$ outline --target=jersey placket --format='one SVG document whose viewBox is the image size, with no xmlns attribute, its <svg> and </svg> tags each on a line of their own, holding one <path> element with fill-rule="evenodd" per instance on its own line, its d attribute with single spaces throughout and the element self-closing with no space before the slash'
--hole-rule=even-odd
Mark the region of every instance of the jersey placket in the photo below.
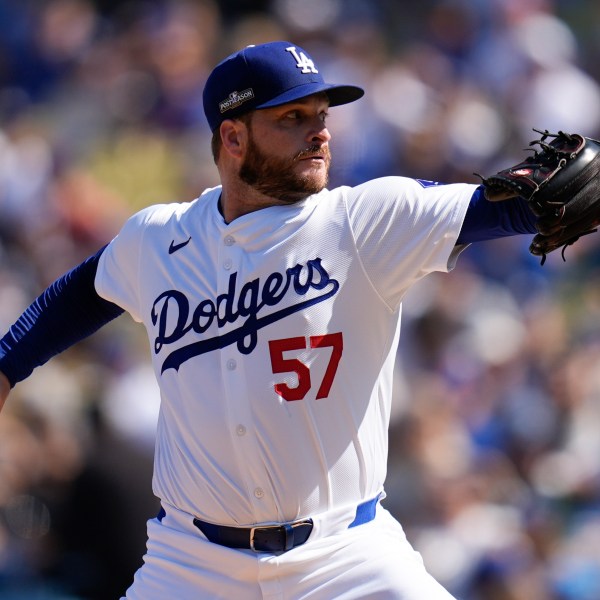
<svg viewBox="0 0 600 600">
<path fill-rule="evenodd" d="M 223 375 L 223 389 L 231 440 L 237 463 L 240 480 L 245 486 L 248 501 L 252 508 L 254 520 L 260 520 L 260 516 L 270 509 L 265 509 L 266 496 L 266 482 L 261 481 L 262 468 L 252 460 L 260 455 L 255 434 L 254 420 L 247 399 L 249 387 L 243 357 L 235 343 L 220 349 L 221 368 Z M 236 300 L 243 284 L 240 280 L 239 271 L 244 251 L 240 246 L 234 235 L 227 233 L 222 236 L 219 251 L 218 289 L 221 294 L 229 290 L 231 276 L 237 273 Z M 233 324 L 234 329 L 242 326 L 243 321 L 239 320 Z M 235 304 L 233 310 L 238 310 Z"/>
</svg>

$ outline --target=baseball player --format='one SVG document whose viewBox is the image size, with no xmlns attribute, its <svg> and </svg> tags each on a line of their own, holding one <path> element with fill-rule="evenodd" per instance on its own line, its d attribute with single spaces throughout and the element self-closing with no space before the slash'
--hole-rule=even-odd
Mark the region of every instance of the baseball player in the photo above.
<svg viewBox="0 0 600 600">
<path fill-rule="evenodd" d="M 193 202 L 151 206 L 132 216 L 107 246 L 55 282 L 28 308 L 0 342 L 0 400 L 35 368 L 125 311 L 145 326 L 162 401 L 157 432 L 153 489 L 163 508 L 148 524 L 147 554 L 124 598 L 131 600 L 266 599 L 357 599 L 448 600 L 452 596 L 430 576 L 396 520 L 383 507 L 393 370 L 400 333 L 401 302 L 408 289 L 431 271 L 451 271 L 460 252 L 471 242 L 535 231 L 535 218 L 523 200 L 487 203 L 480 185 L 461 183 L 444 185 L 401 177 L 382 178 L 353 187 L 327 188 L 331 136 L 326 121 L 330 107 L 359 100 L 364 91 L 356 86 L 326 83 L 308 51 L 286 41 L 247 47 L 217 65 L 206 82 L 203 107 L 213 134 L 212 148 L 222 185 L 206 190 Z"/>
</svg>

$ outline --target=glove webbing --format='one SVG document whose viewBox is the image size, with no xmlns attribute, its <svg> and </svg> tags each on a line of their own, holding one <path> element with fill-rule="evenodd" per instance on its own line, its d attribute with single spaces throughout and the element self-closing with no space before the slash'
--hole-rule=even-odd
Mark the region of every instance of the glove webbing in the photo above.
<svg viewBox="0 0 600 600">
<path fill-rule="evenodd" d="M 596 177 L 600 164 L 600 155 L 592 160 L 588 166 L 583 170 L 587 172 L 588 177 L 586 178 L 587 186 L 579 190 L 568 204 L 557 203 L 560 209 L 563 213 L 562 218 L 563 221 L 562 230 L 568 236 L 568 230 L 576 230 L 579 222 L 589 222 L 589 228 L 568 237 L 561 243 L 557 246 L 562 246 L 561 256 L 566 262 L 565 251 L 567 247 L 575 243 L 580 237 L 593 233 L 597 231 L 597 226 L 600 225 L 600 214 L 596 215 L 592 220 L 586 213 L 586 209 L 593 205 L 593 200 L 600 197 L 600 178 Z M 539 234 L 542 239 L 546 237 L 549 241 L 556 237 L 560 237 L 560 231 L 546 236 Z M 545 264 L 547 252 L 541 252 L 542 258 L 541 265 Z"/>
<path fill-rule="evenodd" d="M 576 203 L 576 195 L 571 202 L 565 199 L 568 195 L 578 192 L 600 174 L 600 154 L 598 154 L 584 167 L 561 187 L 552 192 L 553 200 L 547 199 L 542 201 L 543 205 L 535 200 L 535 195 L 544 189 L 545 185 L 552 185 L 552 179 L 545 180 L 542 186 L 537 189 L 532 195 L 530 201 L 535 203 L 543 214 L 545 203 L 547 206 L 566 207 L 572 208 Z M 595 196 L 596 189 L 599 186 L 596 180 L 589 185 L 593 190 Z M 586 196 L 589 196 L 589 187 L 586 191 Z"/>
</svg>

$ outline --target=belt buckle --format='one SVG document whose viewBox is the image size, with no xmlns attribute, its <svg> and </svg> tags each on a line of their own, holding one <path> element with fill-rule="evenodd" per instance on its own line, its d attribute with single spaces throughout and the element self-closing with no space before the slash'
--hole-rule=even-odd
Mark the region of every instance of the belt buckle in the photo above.
<svg viewBox="0 0 600 600">
<path fill-rule="evenodd" d="M 263 550 L 255 548 L 255 532 L 258 530 L 276 530 L 274 529 L 282 530 L 285 535 L 285 526 L 281 525 L 260 525 L 258 526 L 254 526 L 250 528 L 250 541 L 249 545 L 251 550 L 255 552 L 270 552 L 272 551 L 267 549 Z"/>
</svg>

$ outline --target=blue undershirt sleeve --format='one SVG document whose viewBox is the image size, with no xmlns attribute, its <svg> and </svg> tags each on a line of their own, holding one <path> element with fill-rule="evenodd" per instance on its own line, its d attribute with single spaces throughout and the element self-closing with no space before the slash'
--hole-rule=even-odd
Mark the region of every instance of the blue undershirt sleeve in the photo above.
<svg viewBox="0 0 600 600">
<path fill-rule="evenodd" d="M 498 202 L 487 201 L 484 196 L 484 188 L 480 185 L 472 196 L 456 245 L 488 240 L 521 234 L 538 233 L 535 225 L 537 218 L 532 212 L 523 198 L 516 198 Z"/>
<path fill-rule="evenodd" d="M 124 312 L 122 308 L 104 299 L 97 294 L 94 283 L 98 262 L 104 248 L 55 281 L 28 307 L 0 341 L 0 370 L 8 379 L 12 387 L 30 375 L 34 368 L 45 363 L 51 358 L 88 336 Z"/>
</svg>

